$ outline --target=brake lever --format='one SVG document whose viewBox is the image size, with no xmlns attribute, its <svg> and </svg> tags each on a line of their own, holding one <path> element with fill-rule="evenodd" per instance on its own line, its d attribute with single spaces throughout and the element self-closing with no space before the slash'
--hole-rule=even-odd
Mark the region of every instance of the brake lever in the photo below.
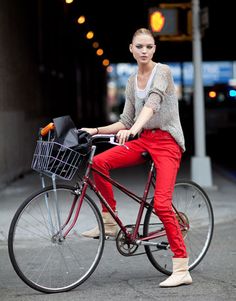
<svg viewBox="0 0 236 301">
<path fill-rule="evenodd" d="M 124 144 L 120 144 L 115 141 L 115 136 L 111 136 L 113 137 L 110 137 L 110 142 L 109 140 L 110 144 L 120 146 L 126 147 L 124 148 L 129 149 L 129 147 Z"/>
</svg>

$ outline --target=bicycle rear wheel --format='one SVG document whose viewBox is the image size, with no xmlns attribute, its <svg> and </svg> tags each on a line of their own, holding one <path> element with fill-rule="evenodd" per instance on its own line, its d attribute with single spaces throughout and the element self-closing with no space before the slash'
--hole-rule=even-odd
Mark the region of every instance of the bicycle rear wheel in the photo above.
<svg viewBox="0 0 236 301">
<path fill-rule="evenodd" d="M 8 240 L 8 247 L 10 259 L 15 270 L 19 277 L 28 285 L 32 288 L 45 293 L 52 293 L 68 291 L 83 283 L 95 270 L 101 258 L 104 246 L 104 227 L 102 221 L 101 215 L 93 200 L 86 195 L 83 201 L 78 218 L 76 223 L 65 239 L 60 239 L 59 232 L 64 233 L 63 225 L 67 223 L 73 204 L 78 198 L 74 188 L 66 185 L 57 185 L 56 191 L 51 187 L 45 188 L 34 194 L 30 197 L 20 206 L 15 215 L 10 226 Z M 98 226 L 100 234 L 98 239 L 85 238 L 80 234 L 92 226 Z M 62 227 L 59 230 L 58 221 L 58 211 Z M 74 218 L 74 212 L 68 226 Z"/>
<path fill-rule="evenodd" d="M 210 245 L 212 239 L 214 226 L 214 218 L 211 203 L 205 191 L 197 184 L 191 181 L 178 181 L 175 186 L 173 197 L 173 204 L 182 218 L 188 226 L 188 229 L 182 231 L 189 257 L 189 269 L 191 270 L 199 264 L 205 255 Z M 166 275 L 170 275 L 172 272 L 172 260 L 173 254 L 170 249 L 166 250 L 159 250 L 155 247 L 151 246 L 145 246 L 145 250 L 148 257 L 153 266 Z M 148 233 L 162 229 L 164 229 L 163 225 L 150 207 L 147 211 L 144 223 L 144 236 L 148 236 Z M 159 243 L 161 242 L 168 243 L 166 235 L 154 240 Z"/>
</svg>

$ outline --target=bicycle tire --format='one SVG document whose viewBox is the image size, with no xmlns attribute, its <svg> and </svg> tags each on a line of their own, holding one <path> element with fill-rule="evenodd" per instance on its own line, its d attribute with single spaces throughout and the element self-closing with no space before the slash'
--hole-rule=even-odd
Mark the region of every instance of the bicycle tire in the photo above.
<svg viewBox="0 0 236 301">
<path fill-rule="evenodd" d="M 103 224 L 101 214 L 97 206 L 89 196 L 85 195 L 76 224 L 62 242 L 51 234 L 58 231 L 57 218 L 55 204 L 55 191 L 51 185 L 33 194 L 23 202 L 15 214 L 11 223 L 8 236 L 8 246 L 9 256 L 14 269 L 18 276 L 30 287 L 38 291 L 46 293 L 56 293 L 68 291 L 73 289 L 81 284 L 90 277 L 95 270 L 102 256 L 105 237 Z M 78 197 L 74 187 L 66 185 L 57 185 L 56 190 L 57 196 L 56 200 L 59 205 L 61 221 L 61 224 L 65 223 L 73 200 Z M 81 234 L 83 231 L 87 230 L 92 226 L 98 226 L 100 233 L 99 239 L 84 238 Z"/>
<path fill-rule="evenodd" d="M 189 258 L 189 270 L 192 270 L 199 264 L 206 254 L 211 243 L 214 229 L 214 218 L 212 206 L 209 198 L 205 191 L 199 185 L 192 181 L 185 180 L 176 182 L 173 197 L 173 204 L 181 214 L 181 215 L 189 224 L 189 229 L 181 234 L 183 234 Z M 172 274 L 172 260 L 173 254 L 170 249 L 166 250 L 157 250 L 157 248 L 152 246 L 145 246 L 146 255 L 154 267 L 161 272 L 167 275 Z M 164 228 L 163 224 L 159 221 L 157 217 L 153 212 L 153 208 L 149 207 L 145 215 L 143 235 L 147 236 L 149 232 L 159 228 Z M 161 242 L 168 243 L 166 235 L 156 239 L 156 242 Z"/>
</svg>

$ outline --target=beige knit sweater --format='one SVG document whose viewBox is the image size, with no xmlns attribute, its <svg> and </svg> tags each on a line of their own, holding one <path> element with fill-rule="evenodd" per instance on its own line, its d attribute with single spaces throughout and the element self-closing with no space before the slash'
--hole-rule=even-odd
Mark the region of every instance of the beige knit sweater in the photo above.
<svg viewBox="0 0 236 301">
<path fill-rule="evenodd" d="M 180 146 L 183 152 L 185 151 L 185 142 L 182 128 L 179 115 L 178 99 L 177 96 L 171 71 L 170 67 L 165 64 L 157 63 L 157 67 L 151 85 L 148 95 L 142 99 L 137 96 L 135 85 L 135 79 L 136 73 L 131 75 L 128 80 L 125 93 L 126 99 L 124 109 L 119 121 L 123 123 L 126 128 L 131 128 L 142 109 L 144 105 L 153 109 L 154 114 L 151 118 L 145 125 L 143 129 L 160 129 L 169 132 Z"/>
</svg>

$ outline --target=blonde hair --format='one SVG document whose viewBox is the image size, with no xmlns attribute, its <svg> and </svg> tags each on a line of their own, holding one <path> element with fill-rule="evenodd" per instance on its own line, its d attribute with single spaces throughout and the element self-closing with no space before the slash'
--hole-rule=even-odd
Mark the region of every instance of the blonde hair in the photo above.
<svg viewBox="0 0 236 301">
<path fill-rule="evenodd" d="M 137 29 L 133 35 L 132 40 L 133 43 L 134 38 L 139 35 L 143 34 L 148 35 L 153 38 L 154 42 L 155 42 L 155 41 L 154 37 L 152 33 L 149 29 L 145 28 L 139 28 L 138 31 Z"/>
</svg>

